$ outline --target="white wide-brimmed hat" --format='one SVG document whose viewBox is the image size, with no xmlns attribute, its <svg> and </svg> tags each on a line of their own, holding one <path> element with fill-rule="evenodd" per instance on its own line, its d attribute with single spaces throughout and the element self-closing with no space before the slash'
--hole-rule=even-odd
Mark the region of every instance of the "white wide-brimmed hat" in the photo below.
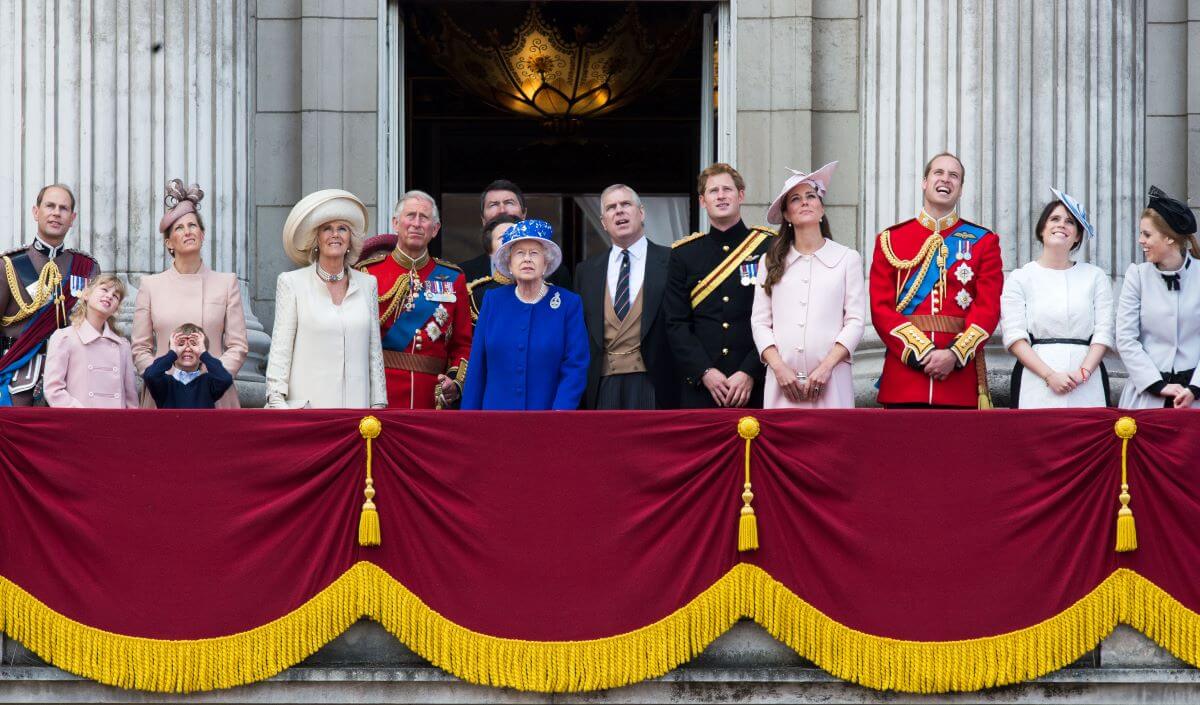
<svg viewBox="0 0 1200 705">
<path fill-rule="evenodd" d="M 352 193 L 338 189 L 327 189 L 312 193 L 300 200 L 293 208 L 286 219 L 282 232 L 282 241 L 286 253 L 296 264 L 307 265 L 311 262 L 306 247 L 311 245 L 311 234 L 322 224 L 339 220 L 348 222 L 355 235 L 362 241 L 370 218 L 366 206 Z"/>
<path fill-rule="evenodd" d="M 493 270 L 512 280 L 513 276 L 509 266 L 509 254 L 514 243 L 525 240 L 533 240 L 542 244 L 546 252 L 547 267 L 542 277 L 549 277 L 562 263 L 562 252 L 559 246 L 553 239 L 552 226 L 544 220 L 530 219 L 517 222 L 505 232 L 500 245 L 493 254 L 492 259 Z"/>
<path fill-rule="evenodd" d="M 768 224 L 783 224 L 784 200 L 791 191 L 801 184 L 808 183 L 812 185 L 821 199 L 825 197 L 829 184 L 836 169 L 838 162 L 834 161 L 809 174 L 792 169 L 788 169 L 792 174 L 785 182 L 783 188 L 775 200 L 771 203 L 766 216 Z"/>
</svg>

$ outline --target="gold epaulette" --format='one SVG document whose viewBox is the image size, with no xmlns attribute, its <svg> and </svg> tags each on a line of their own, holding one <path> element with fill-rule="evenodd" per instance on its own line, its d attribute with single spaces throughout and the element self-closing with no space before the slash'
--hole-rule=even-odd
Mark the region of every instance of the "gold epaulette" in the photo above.
<svg viewBox="0 0 1200 705">
<path fill-rule="evenodd" d="M 382 252 L 374 255 L 365 260 L 360 261 L 355 265 L 355 269 L 365 273 L 367 267 L 381 262 L 389 256 L 389 252 Z"/>
<path fill-rule="evenodd" d="M 693 241 L 702 237 L 706 234 L 702 232 L 695 232 L 690 235 L 675 241 L 671 245 L 672 249 L 676 248 L 682 245 Z"/>
<path fill-rule="evenodd" d="M 433 258 L 436 263 L 449 268 L 462 272 L 462 268 L 458 265 L 452 262 L 438 258 Z"/>
<path fill-rule="evenodd" d="M 492 275 L 481 277 L 471 281 L 466 284 L 467 289 L 469 294 L 472 292 L 474 288 L 489 281 L 493 280 Z"/>
</svg>

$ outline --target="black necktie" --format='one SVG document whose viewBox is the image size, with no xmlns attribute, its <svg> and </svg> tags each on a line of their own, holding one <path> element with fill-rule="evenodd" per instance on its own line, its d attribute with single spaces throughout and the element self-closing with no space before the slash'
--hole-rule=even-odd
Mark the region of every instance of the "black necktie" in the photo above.
<svg viewBox="0 0 1200 705">
<path fill-rule="evenodd" d="M 1177 272 L 1176 274 L 1163 274 L 1161 275 L 1169 291 L 1172 290 L 1179 291 L 1181 287 L 1180 288 L 1181 276 Z"/>
<path fill-rule="evenodd" d="M 629 310 L 630 306 L 629 286 L 630 282 L 630 257 L 628 249 L 622 249 L 621 254 L 621 261 L 614 300 L 614 306 L 615 312 L 618 318 L 623 321 Z"/>
</svg>

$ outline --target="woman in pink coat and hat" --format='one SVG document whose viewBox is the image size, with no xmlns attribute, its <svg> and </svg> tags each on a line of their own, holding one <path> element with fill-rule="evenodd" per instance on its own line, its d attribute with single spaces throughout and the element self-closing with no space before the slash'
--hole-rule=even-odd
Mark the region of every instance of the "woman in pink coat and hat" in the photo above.
<svg viewBox="0 0 1200 705">
<path fill-rule="evenodd" d="M 206 232 L 198 207 L 205 193 L 195 184 L 185 189 L 181 180 L 175 179 L 168 183 L 165 200 L 166 209 L 159 226 L 167 250 L 173 258 L 173 264 L 160 274 L 142 276 L 136 301 L 132 333 L 132 353 L 139 376 L 157 358 L 169 352 L 172 331 L 187 322 L 204 329 L 208 344 L 208 352 L 219 359 L 228 372 L 236 377 L 248 353 L 247 333 L 239 284 L 235 274 L 214 272 L 202 261 Z M 216 403 L 216 408 L 239 408 L 236 386 L 229 389 Z M 141 403 L 144 408 L 156 406 L 144 390 Z"/>
<path fill-rule="evenodd" d="M 833 162 L 811 173 L 793 172 L 768 210 L 767 221 L 780 225 L 779 236 L 772 243 L 759 269 L 751 320 L 752 333 L 763 362 L 769 367 L 764 390 L 764 408 L 853 408 L 854 390 L 850 359 L 864 332 L 866 298 L 862 258 L 857 252 L 833 241 L 822 203 L 837 162 Z"/>
</svg>

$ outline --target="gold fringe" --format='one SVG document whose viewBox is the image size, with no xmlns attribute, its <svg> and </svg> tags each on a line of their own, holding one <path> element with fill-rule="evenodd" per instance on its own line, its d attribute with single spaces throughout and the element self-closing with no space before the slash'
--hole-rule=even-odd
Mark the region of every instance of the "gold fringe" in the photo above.
<svg viewBox="0 0 1200 705">
<path fill-rule="evenodd" d="M 229 687 L 266 679 L 303 660 L 362 617 L 371 617 L 430 662 L 471 683 L 544 692 L 577 692 L 618 687 L 661 675 L 692 658 L 743 616 L 752 617 L 773 636 L 834 675 L 871 688 L 926 693 L 975 690 L 1029 680 L 1068 665 L 1098 644 L 1120 622 L 1129 623 L 1185 662 L 1200 665 L 1200 615 L 1188 609 L 1150 581 L 1127 569 L 1118 569 L 1089 594 L 1056 616 L 1024 629 L 985 638 L 940 642 L 902 641 L 863 633 L 832 621 L 758 567 L 741 563 L 686 605 L 658 622 L 623 634 L 587 641 L 541 642 L 499 638 L 478 633 L 447 620 L 377 566 L 361 561 L 295 611 L 260 627 L 234 635 L 196 640 L 174 641 L 124 636 L 89 627 L 58 614 L 12 582 L 0 577 L 0 629 L 58 667 L 104 684 L 160 692 L 187 692 Z"/>
</svg>

